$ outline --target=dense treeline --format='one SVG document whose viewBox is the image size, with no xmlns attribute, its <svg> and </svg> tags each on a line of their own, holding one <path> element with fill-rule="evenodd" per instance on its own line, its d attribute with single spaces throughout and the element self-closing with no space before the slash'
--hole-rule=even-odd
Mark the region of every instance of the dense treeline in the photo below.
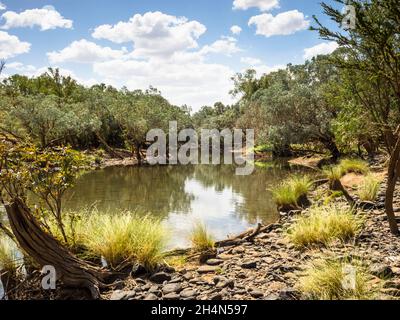
<svg viewBox="0 0 400 320">
<path fill-rule="evenodd" d="M 87 88 L 77 83 L 74 79 L 60 75 L 58 70 L 50 69 L 45 74 L 34 78 L 18 75 L 12 76 L 2 82 L 0 107 L 1 119 L 0 126 L 5 131 L 20 137 L 29 137 L 42 147 L 62 145 L 68 144 L 77 149 L 81 149 L 101 146 L 111 152 L 114 147 L 125 147 L 133 151 L 140 157 L 140 151 L 145 145 L 147 132 L 153 128 L 167 129 L 169 121 L 177 120 L 180 126 L 187 127 L 190 123 L 189 109 L 182 107 L 177 107 L 172 105 L 154 88 L 144 91 L 139 90 L 131 91 L 124 89 L 118 90 L 112 87 L 101 84 Z"/>
</svg>

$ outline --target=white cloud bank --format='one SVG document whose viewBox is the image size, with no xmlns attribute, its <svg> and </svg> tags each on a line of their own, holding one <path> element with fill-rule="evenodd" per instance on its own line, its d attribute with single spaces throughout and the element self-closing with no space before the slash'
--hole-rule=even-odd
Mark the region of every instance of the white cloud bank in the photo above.
<svg viewBox="0 0 400 320">
<path fill-rule="evenodd" d="M 119 22 L 114 25 L 105 24 L 97 27 L 93 32 L 92 36 L 97 39 L 106 39 L 118 44 L 130 42 L 134 43 L 135 49 L 133 54 L 138 57 L 145 57 L 157 55 L 166 56 L 171 55 L 177 51 L 198 48 L 197 39 L 206 32 L 206 27 L 197 21 L 189 21 L 184 17 L 177 17 L 158 12 L 148 12 L 143 15 L 137 14 L 132 17 L 128 22 Z"/>
<path fill-rule="evenodd" d="M 233 9 L 236 10 L 246 10 L 253 7 L 257 8 L 261 11 L 268 11 L 277 8 L 279 8 L 279 0 L 234 0 L 233 5 Z"/>
<path fill-rule="evenodd" d="M 1 31 L 0 32 L 0 59 L 6 59 L 14 57 L 20 54 L 26 53 L 30 51 L 31 44 L 27 42 L 20 41 L 18 37 L 13 35 L 8 34 L 7 32 Z"/>
<path fill-rule="evenodd" d="M 0 11 L 5 10 L 6 10 L 7 6 L 6 8 L 6 5 L 1 2 L 0 3 Z"/>
<path fill-rule="evenodd" d="M 127 52 L 127 50 L 123 48 L 122 50 L 114 50 L 109 47 L 103 47 L 96 44 L 92 42 L 83 39 L 78 41 L 75 41 L 65 48 L 60 51 L 56 52 L 55 51 L 47 53 L 50 62 L 55 64 L 60 63 L 70 62 L 85 63 L 89 63 L 98 62 L 111 59 L 118 59 L 123 57 Z"/>
<path fill-rule="evenodd" d="M 304 59 L 308 60 L 319 55 L 325 55 L 329 54 L 333 52 L 339 47 L 337 43 L 335 42 L 325 42 L 309 48 L 304 49 Z"/>
<path fill-rule="evenodd" d="M 58 28 L 62 28 L 71 29 L 73 26 L 73 20 L 65 19 L 53 6 L 45 6 L 40 9 L 32 9 L 26 10 L 20 13 L 17 13 L 13 11 L 8 11 L 2 14 L 2 19 L 5 19 L 5 24 L 0 28 L 7 29 L 25 27 L 33 28 L 35 26 L 39 26 L 42 31 Z"/>
<path fill-rule="evenodd" d="M 290 35 L 295 33 L 295 32 L 307 29 L 309 27 L 310 23 L 305 17 L 303 13 L 296 10 L 284 12 L 274 16 L 271 14 L 263 14 L 251 17 L 248 24 L 249 26 L 256 25 L 256 35 L 262 35 L 268 37 L 279 35 Z"/>
</svg>

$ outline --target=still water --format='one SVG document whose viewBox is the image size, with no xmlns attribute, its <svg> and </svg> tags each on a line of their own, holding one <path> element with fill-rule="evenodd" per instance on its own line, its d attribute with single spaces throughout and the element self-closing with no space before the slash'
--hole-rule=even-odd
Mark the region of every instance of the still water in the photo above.
<svg viewBox="0 0 400 320">
<path fill-rule="evenodd" d="M 134 167 L 112 167 L 97 171 L 90 172 L 82 176 L 74 188 L 69 192 L 65 205 L 66 209 L 77 210 L 94 205 L 101 211 L 106 211 L 112 214 L 124 210 L 136 211 L 141 214 L 147 213 L 161 219 L 170 232 L 171 240 L 167 247 L 187 247 L 189 243 L 188 234 L 197 220 L 204 223 L 217 240 L 224 239 L 228 236 L 240 233 L 260 222 L 267 224 L 276 221 L 278 214 L 270 190 L 287 176 L 300 169 L 281 163 L 271 163 L 261 168 L 257 168 L 251 176 L 235 176 L 235 167 L 226 165 L 216 166 L 209 165 L 185 166 Z"/>
</svg>

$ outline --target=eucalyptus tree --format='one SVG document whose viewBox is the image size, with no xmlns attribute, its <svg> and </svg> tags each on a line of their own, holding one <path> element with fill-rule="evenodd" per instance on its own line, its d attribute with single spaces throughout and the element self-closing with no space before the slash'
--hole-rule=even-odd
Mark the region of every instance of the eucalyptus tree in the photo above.
<svg viewBox="0 0 400 320">
<path fill-rule="evenodd" d="M 354 25 L 341 31 L 333 30 L 326 27 L 315 17 L 316 25 L 313 29 L 318 31 L 322 38 L 331 41 L 335 41 L 345 50 L 342 56 L 336 56 L 332 61 L 335 65 L 345 70 L 350 76 L 350 89 L 359 105 L 368 113 L 371 121 L 380 133 L 385 142 L 386 148 L 390 155 L 386 196 L 386 211 L 392 233 L 398 235 L 399 231 L 393 208 L 393 198 L 396 185 L 400 172 L 400 38 L 400 10 L 398 0 L 372 0 L 368 1 L 356 0 L 335 0 L 340 5 L 352 8 L 354 15 L 349 17 L 348 13 L 322 2 L 323 11 L 340 29 L 349 18 L 353 20 Z"/>
</svg>

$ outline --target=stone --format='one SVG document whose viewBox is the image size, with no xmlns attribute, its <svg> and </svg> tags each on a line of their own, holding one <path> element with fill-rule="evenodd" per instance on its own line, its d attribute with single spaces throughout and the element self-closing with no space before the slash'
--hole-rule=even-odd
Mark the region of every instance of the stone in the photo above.
<svg viewBox="0 0 400 320">
<path fill-rule="evenodd" d="M 171 276 L 165 272 L 159 272 L 154 274 L 148 279 L 153 282 L 158 284 L 162 284 L 166 281 L 170 281 L 171 280 Z"/>
<path fill-rule="evenodd" d="M 201 274 L 208 273 L 213 273 L 217 272 L 220 268 L 218 266 L 214 266 L 204 265 L 202 266 L 200 266 L 197 270 L 197 272 Z"/>
<path fill-rule="evenodd" d="M 244 269 L 255 269 L 257 266 L 257 262 L 255 261 L 246 261 L 242 263 L 241 266 Z"/>
<path fill-rule="evenodd" d="M 132 268 L 131 272 L 131 276 L 133 277 L 137 277 L 146 274 L 147 271 L 145 267 L 139 264 L 135 264 Z"/>
<path fill-rule="evenodd" d="M 216 288 L 222 289 L 225 288 L 229 288 L 233 289 L 235 285 L 235 284 L 234 280 L 230 279 L 225 279 L 223 280 L 218 282 L 216 286 Z"/>
<path fill-rule="evenodd" d="M 197 295 L 197 292 L 195 290 L 188 288 L 186 289 L 185 289 L 180 293 L 180 297 L 184 299 L 188 299 L 193 298 Z"/>
<path fill-rule="evenodd" d="M 210 259 L 206 261 L 206 264 L 210 266 L 217 266 L 223 263 L 223 260 L 217 259 Z"/>
<path fill-rule="evenodd" d="M 145 300 L 158 300 L 158 298 L 155 294 L 151 293 L 147 295 L 144 299 Z"/>
<path fill-rule="evenodd" d="M 174 293 L 178 292 L 182 290 L 182 286 L 180 284 L 176 283 L 171 283 L 173 284 L 166 284 L 162 289 L 163 294 L 165 295 L 170 293 Z"/>
<path fill-rule="evenodd" d="M 176 293 L 174 292 L 170 292 L 172 293 L 169 293 L 163 296 L 163 299 L 166 300 L 179 300 L 180 296 Z"/>
<path fill-rule="evenodd" d="M 210 300 L 221 300 L 223 299 L 223 295 L 221 293 L 217 293 L 213 295 L 210 297 Z"/>
<path fill-rule="evenodd" d="M 278 295 L 274 294 L 270 294 L 266 296 L 265 299 L 265 300 L 270 301 L 275 301 L 280 300 L 280 297 Z"/>
<path fill-rule="evenodd" d="M 251 291 L 250 294 L 253 298 L 259 298 L 264 297 L 264 293 L 261 290 L 255 289 Z"/>
<path fill-rule="evenodd" d="M 392 277 L 394 274 L 390 266 L 382 264 L 376 264 L 371 267 L 371 274 L 383 279 Z"/>
<path fill-rule="evenodd" d="M 111 296 L 110 300 L 115 300 L 113 301 L 120 300 L 128 300 L 132 298 L 136 295 L 136 291 L 133 290 L 129 291 L 124 291 L 118 290 L 114 292 L 113 292 Z"/>
</svg>

